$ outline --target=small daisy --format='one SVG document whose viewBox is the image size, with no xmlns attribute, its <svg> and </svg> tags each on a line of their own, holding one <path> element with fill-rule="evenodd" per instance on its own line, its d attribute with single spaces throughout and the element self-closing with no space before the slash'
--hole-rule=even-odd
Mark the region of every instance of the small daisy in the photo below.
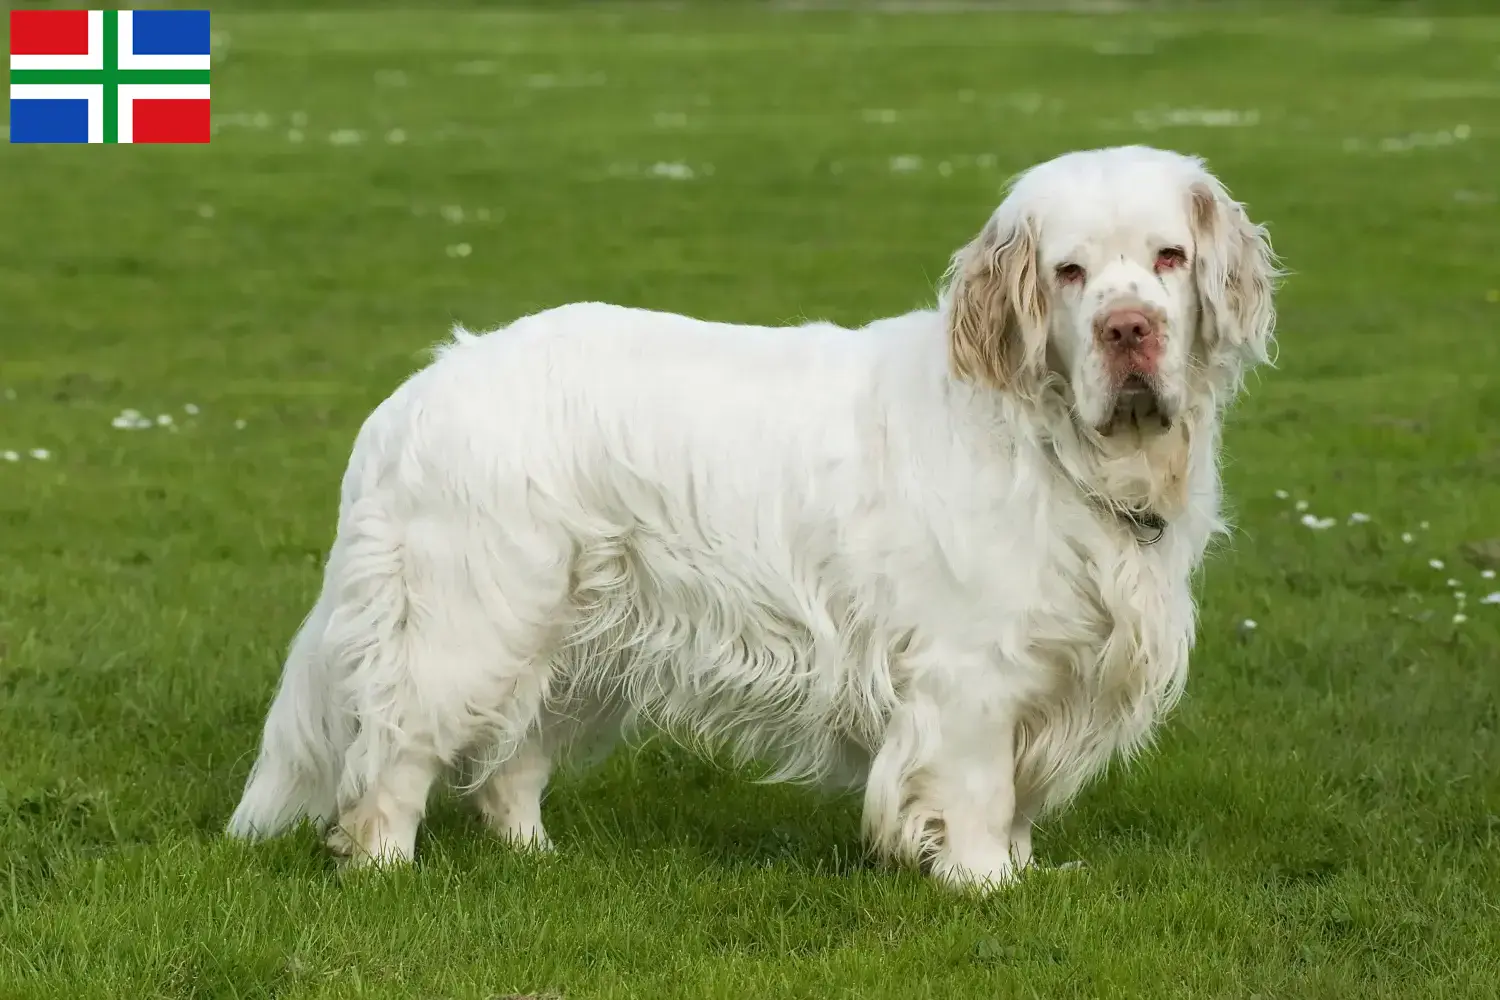
<svg viewBox="0 0 1500 1000">
<path fill-rule="evenodd" d="M 1496 578 L 1496 571 L 1492 569 L 1486 569 L 1480 572 L 1480 577 L 1487 580 Z"/>
<path fill-rule="evenodd" d="M 1368 523 L 1371 519 L 1369 515 L 1365 513 L 1356 511 L 1350 514 L 1347 522 L 1351 524 Z"/>
<path fill-rule="evenodd" d="M 1445 568 L 1445 563 L 1439 559 L 1430 559 L 1428 565 L 1435 570 L 1441 570 Z"/>
<path fill-rule="evenodd" d="M 1403 532 L 1400 537 L 1402 542 L 1408 544 L 1413 543 L 1413 535 L 1408 532 Z"/>
<path fill-rule="evenodd" d="M 51 453 L 47 449 L 41 448 L 36 448 L 29 452 L 30 456 L 34 459 L 43 461 L 47 460 L 51 457 Z"/>
<path fill-rule="evenodd" d="M 0 458 L 9 462 L 19 462 L 20 456 L 18 452 L 11 450 L 0 452 Z"/>
<path fill-rule="evenodd" d="M 1466 615 L 1461 613 L 1453 615 L 1452 620 L 1453 624 L 1463 624 L 1468 620 Z"/>
<path fill-rule="evenodd" d="M 1276 490 L 1274 495 L 1278 499 L 1284 500 L 1289 498 L 1289 492 L 1283 489 Z"/>
<path fill-rule="evenodd" d="M 1304 500 L 1300 500 L 1295 503 L 1295 511 L 1302 512 L 1307 510 L 1309 506 L 1308 502 Z"/>
<path fill-rule="evenodd" d="M 195 416 L 199 414 L 200 410 L 196 404 L 188 403 L 183 408 L 185 413 L 191 416 Z"/>
</svg>

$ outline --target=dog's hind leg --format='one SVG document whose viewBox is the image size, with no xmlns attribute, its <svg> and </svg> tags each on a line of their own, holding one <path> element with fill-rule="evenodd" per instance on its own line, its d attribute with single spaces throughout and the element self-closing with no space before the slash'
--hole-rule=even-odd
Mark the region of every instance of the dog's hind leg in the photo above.
<svg viewBox="0 0 1500 1000">
<path fill-rule="evenodd" d="M 542 823 L 541 804 L 554 765 L 542 732 L 533 729 L 525 738 L 510 757 L 496 767 L 472 795 L 487 827 L 497 836 L 520 847 L 548 851 L 553 847 Z"/>
<path fill-rule="evenodd" d="M 473 799 L 487 827 L 498 837 L 515 845 L 546 851 L 553 847 L 541 819 L 541 806 L 550 778 L 560 764 L 586 765 L 602 758 L 615 746 L 621 734 L 621 712 L 592 699 L 586 699 L 584 704 L 571 703 L 565 713 L 552 708 L 542 710 L 537 724 L 509 757 L 496 767 L 473 792 Z"/>
<path fill-rule="evenodd" d="M 456 765 L 470 747 L 495 746 L 498 760 L 510 758 L 536 727 L 545 699 L 566 584 L 562 560 L 552 560 L 557 571 L 548 575 L 517 559 L 473 560 L 456 556 L 476 547 L 467 527 L 445 517 L 391 518 L 373 504 L 363 504 L 352 527 L 337 608 L 328 627 L 328 640 L 342 660 L 353 665 L 344 684 L 356 734 L 345 756 L 337 794 L 337 824 L 328 844 L 356 864 L 410 861 L 431 786 L 444 769 Z M 522 756 L 518 765 L 545 776 L 534 757 Z"/>
</svg>

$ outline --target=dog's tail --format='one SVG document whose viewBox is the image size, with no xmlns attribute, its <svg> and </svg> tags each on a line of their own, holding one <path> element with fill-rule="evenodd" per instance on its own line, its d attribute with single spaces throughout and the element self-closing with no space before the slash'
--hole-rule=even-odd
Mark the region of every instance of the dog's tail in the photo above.
<svg viewBox="0 0 1500 1000">
<path fill-rule="evenodd" d="M 266 719 L 260 752 L 226 832 L 234 838 L 255 839 L 275 836 L 305 817 L 321 828 L 333 818 L 338 777 L 351 736 L 352 721 L 340 695 L 340 679 L 325 640 L 332 614 L 330 588 L 325 585 L 324 592 L 304 621 L 290 647 L 277 692 Z"/>
</svg>

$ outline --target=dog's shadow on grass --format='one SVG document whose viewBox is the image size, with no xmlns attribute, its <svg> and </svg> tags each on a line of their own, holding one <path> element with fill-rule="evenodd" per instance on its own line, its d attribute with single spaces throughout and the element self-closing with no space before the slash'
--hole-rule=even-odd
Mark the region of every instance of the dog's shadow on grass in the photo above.
<svg viewBox="0 0 1500 1000">
<path fill-rule="evenodd" d="M 756 782 L 754 771 L 708 760 L 681 748 L 654 741 L 639 749 L 621 749 L 597 769 L 559 774 L 544 804 L 544 823 L 560 852 L 608 853 L 666 851 L 693 856 L 717 867 L 745 869 L 781 866 L 839 875 L 879 866 L 864 849 L 860 835 L 858 794 L 833 789 Z M 482 835 L 474 810 L 454 793 L 434 800 L 427 824 L 427 834 L 447 841 Z"/>
</svg>

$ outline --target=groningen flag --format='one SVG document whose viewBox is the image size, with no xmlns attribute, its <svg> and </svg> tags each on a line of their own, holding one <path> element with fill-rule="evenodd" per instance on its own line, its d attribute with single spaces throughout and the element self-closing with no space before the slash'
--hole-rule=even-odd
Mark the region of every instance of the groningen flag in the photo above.
<svg viewBox="0 0 1500 1000">
<path fill-rule="evenodd" d="M 209 141 L 210 13 L 206 10 L 11 10 L 10 15 L 10 142 L 15 143 L 200 143 Z"/>
</svg>

